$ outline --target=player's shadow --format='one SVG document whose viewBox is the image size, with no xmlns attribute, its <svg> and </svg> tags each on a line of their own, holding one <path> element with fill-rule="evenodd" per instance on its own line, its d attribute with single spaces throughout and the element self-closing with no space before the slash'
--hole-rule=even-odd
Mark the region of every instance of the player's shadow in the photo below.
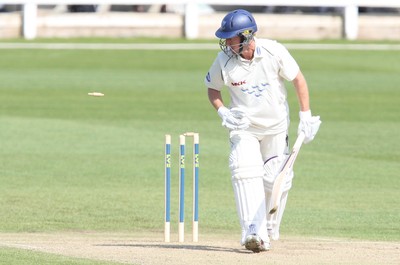
<svg viewBox="0 0 400 265">
<path fill-rule="evenodd" d="M 132 243 L 128 244 L 96 244 L 93 246 L 110 247 L 127 247 L 148 248 L 153 248 L 174 249 L 182 249 L 198 251 L 203 251 L 224 252 L 231 252 L 247 254 L 249 254 L 254 253 L 243 249 L 240 249 L 225 247 L 210 246 L 204 245 L 196 245 L 174 244 L 144 244 L 140 243 L 136 244 L 135 243 Z"/>
</svg>

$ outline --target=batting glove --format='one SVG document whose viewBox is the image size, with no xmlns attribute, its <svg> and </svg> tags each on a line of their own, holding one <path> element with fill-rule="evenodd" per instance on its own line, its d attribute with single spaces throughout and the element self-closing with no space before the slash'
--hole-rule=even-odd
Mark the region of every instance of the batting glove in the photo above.
<svg viewBox="0 0 400 265">
<path fill-rule="evenodd" d="M 246 116 L 244 111 L 238 108 L 235 108 L 229 109 L 223 106 L 218 109 L 218 115 L 221 117 L 222 121 L 222 126 L 223 126 L 231 130 L 243 130 L 248 128 L 250 124 L 249 120 Z"/>
<path fill-rule="evenodd" d="M 300 111 L 300 113 L 299 111 L 300 121 L 298 129 L 298 133 L 299 135 L 301 131 L 303 131 L 305 136 L 304 143 L 306 144 L 312 141 L 317 133 L 319 129 L 321 122 L 320 120 L 320 116 L 312 116 L 311 111 L 312 110 L 309 110 L 304 112 Z"/>
</svg>

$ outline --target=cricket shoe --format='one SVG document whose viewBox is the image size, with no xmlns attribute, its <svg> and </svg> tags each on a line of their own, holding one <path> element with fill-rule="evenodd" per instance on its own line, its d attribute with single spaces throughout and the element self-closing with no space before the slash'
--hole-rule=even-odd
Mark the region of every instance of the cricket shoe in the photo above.
<svg viewBox="0 0 400 265">
<path fill-rule="evenodd" d="M 262 251 L 268 251 L 270 248 L 270 243 L 265 243 L 258 235 L 254 234 L 247 236 L 245 242 L 245 248 L 254 252 L 254 253 L 258 253 Z"/>
<path fill-rule="evenodd" d="M 275 231 L 275 229 L 268 229 L 268 234 L 270 239 L 275 240 L 273 241 L 279 240 L 279 231 Z"/>
</svg>

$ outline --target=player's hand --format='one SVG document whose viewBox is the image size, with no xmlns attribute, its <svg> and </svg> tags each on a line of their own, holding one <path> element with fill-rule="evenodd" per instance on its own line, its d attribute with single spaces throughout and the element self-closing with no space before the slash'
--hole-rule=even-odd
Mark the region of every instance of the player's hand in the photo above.
<svg viewBox="0 0 400 265">
<path fill-rule="evenodd" d="M 222 126 L 223 126 L 231 130 L 243 130 L 248 128 L 250 124 L 250 122 L 246 115 L 244 111 L 238 108 L 235 108 L 229 109 L 223 106 L 218 109 L 218 115 L 221 117 L 222 121 Z"/>
<path fill-rule="evenodd" d="M 298 129 L 298 133 L 299 135 L 301 131 L 303 131 L 305 136 L 304 143 L 306 144 L 312 141 L 317 133 L 319 129 L 321 123 L 320 116 L 313 116 L 311 115 L 311 111 L 304 111 L 306 112 L 299 111 L 300 121 Z"/>
</svg>

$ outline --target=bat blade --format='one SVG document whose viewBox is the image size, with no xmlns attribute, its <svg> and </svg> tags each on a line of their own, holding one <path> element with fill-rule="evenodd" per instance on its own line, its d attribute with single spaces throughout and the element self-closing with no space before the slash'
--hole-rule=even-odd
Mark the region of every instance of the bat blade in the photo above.
<svg viewBox="0 0 400 265">
<path fill-rule="evenodd" d="M 302 144 L 304 140 L 304 133 L 300 133 L 297 138 L 292 150 L 289 156 L 284 163 L 280 172 L 276 178 L 273 186 L 271 200 L 271 204 L 270 202 L 271 207 L 269 213 L 270 214 L 274 214 L 278 209 L 281 198 L 283 191 L 284 185 L 286 182 L 287 176 L 291 171 L 293 167 L 295 161 L 300 150 Z"/>
</svg>

